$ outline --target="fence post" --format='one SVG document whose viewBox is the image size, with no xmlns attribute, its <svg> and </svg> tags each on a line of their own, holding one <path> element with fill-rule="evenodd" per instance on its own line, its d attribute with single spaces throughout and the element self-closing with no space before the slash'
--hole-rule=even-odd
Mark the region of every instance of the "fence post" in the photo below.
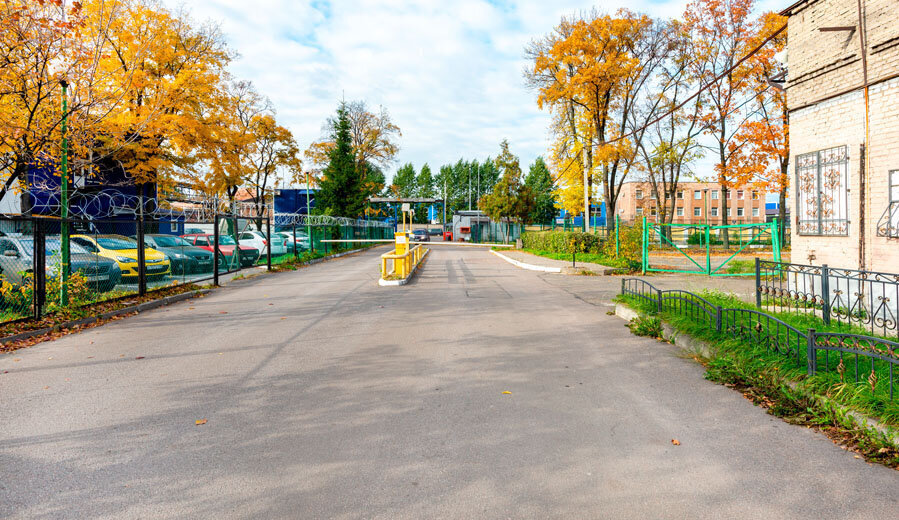
<svg viewBox="0 0 899 520">
<path fill-rule="evenodd" d="M 296 234 L 296 223 L 292 224 L 293 246 L 295 258 L 295 261 L 298 261 L 299 256 L 298 254 L 298 250 Z M 310 238 L 310 243 L 311 241 L 311 236 Z"/>
<path fill-rule="evenodd" d="M 621 280 L 621 293 L 619 294 L 624 295 L 625 293 L 625 280 L 623 277 Z"/>
<path fill-rule="evenodd" d="M 146 262 L 144 232 L 144 221 L 142 216 L 138 216 L 136 223 L 137 227 L 136 233 L 137 239 L 138 279 L 138 291 L 140 296 L 145 295 L 147 291 Z"/>
<path fill-rule="evenodd" d="M 266 232 L 268 240 L 267 243 L 267 270 L 271 271 L 272 267 L 271 258 L 271 250 L 273 238 L 271 232 L 271 222 L 270 218 L 266 218 Z"/>
<path fill-rule="evenodd" d="M 755 282 L 756 304 L 756 308 L 761 308 L 761 289 L 760 266 L 760 261 L 759 257 L 755 257 Z"/>
<path fill-rule="evenodd" d="M 815 329 L 809 328 L 807 334 L 807 375 L 814 375 L 816 371 L 816 364 L 815 333 L 816 335 Z"/>
<path fill-rule="evenodd" d="M 641 264 L 642 268 L 642 274 L 645 275 L 647 270 L 648 262 L 648 232 L 646 222 L 646 218 L 644 215 L 642 222 L 642 260 Z"/>
<path fill-rule="evenodd" d="M 661 289 L 657 289 L 657 300 L 658 298 L 657 306 L 657 310 L 660 314 L 661 313 L 663 309 L 662 295 L 662 291 Z"/>
<path fill-rule="evenodd" d="M 705 228 L 706 248 L 706 266 L 707 266 L 706 270 L 706 274 L 711 275 L 711 271 L 710 248 L 710 226 L 706 224 Z M 725 229 L 725 233 L 727 233 L 727 229 Z"/>
<path fill-rule="evenodd" d="M 33 226 L 34 233 L 33 246 L 33 303 L 33 316 L 35 320 L 39 320 L 42 314 L 42 308 L 46 300 L 46 275 L 45 236 L 43 225 L 38 219 L 33 219 Z"/>
<path fill-rule="evenodd" d="M 723 326 L 722 317 L 722 307 L 720 306 L 716 306 L 716 330 L 718 333 L 722 332 L 722 324 Z"/>
<path fill-rule="evenodd" d="M 620 229 L 620 217 L 616 213 L 615 218 L 615 250 L 616 258 L 619 257 L 620 245 L 619 231 Z"/>
<path fill-rule="evenodd" d="M 826 325 L 829 325 L 831 321 L 831 310 L 829 294 L 830 294 L 829 281 L 829 269 L 827 264 L 823 264 L 821 269 L 822 275 L 822 281 L 821 285 L 823 306 L 822 310 L 823 320 Z"/>
<path fill-rule="evenodd" d="M 219 217 L 217 213 L 214 217 L 214 244 L 213 248 L 214 256 L 214 277 L 213 275 L 214 286 L 219 286 L 219 257 L 224 258 L 219 249 Z"/>
</svg>

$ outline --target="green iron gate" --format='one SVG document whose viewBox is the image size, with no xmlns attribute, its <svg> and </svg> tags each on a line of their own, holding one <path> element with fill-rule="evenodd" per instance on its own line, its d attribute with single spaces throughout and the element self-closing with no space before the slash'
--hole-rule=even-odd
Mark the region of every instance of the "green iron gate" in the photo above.
<svg viewBox="0 0 899 520">
<path fill-rule="evenodd" d="M 664 224 L 649 222 L 644 218 L 642 244 L 642 273 L 653 272 L 692 273 L 713 276 L 747 276 L 754 275 L 754 271 L 734 272 L 726 266 L 738 255 L 752 246 L 770 248 L 772 257 L 776 262 L 781 262 L 781 246 L 779 241 L 777 220 L 768 223 L 719 225 L 695 224 Z M 726 233 L 728 238 L 726 247 L 723 237 Z"/>
</svg>

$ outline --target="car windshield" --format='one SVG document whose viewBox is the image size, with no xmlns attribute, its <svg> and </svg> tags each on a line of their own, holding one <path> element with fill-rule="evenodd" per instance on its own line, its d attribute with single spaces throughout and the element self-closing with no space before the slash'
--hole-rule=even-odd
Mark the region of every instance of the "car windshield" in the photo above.
<svg viewBox="0 0 899 520">
<path fill-rule="evenodd" d="M 119 250 L 136 249 L 137 242 L 135 240 L 125 237 L 97 237 L 96 240 L 100 247 L 113 250 Z"/>
<path fill-rule="evenodd" d="M 179 237 L 173 236 L 159 235 L 152 237 L 157 246 L 162 247 L 173 247 L 186 246 L 191 245 L 186 241 Z"/>
<path fill-rule="evenodd" d="M 227 235 L 221 235 L 219 238 L 219 244 L 222 245 L 235 245 L 235 242 L 233 238 Z"/>
<path fill-rule="evenodd" d="M 61 245 L 58 239 L 47 239 L 45 243 L 45 252 L 46 256 L 56 256 L 61 254 Z M 89 252 L 81 246 L 74 242 L 70 242 L 70 253 L 75 254 L 89 254 Z M 20 239 L 21 244 L 30 255 L 33 250 L 33 239 Z"/>
</svg>

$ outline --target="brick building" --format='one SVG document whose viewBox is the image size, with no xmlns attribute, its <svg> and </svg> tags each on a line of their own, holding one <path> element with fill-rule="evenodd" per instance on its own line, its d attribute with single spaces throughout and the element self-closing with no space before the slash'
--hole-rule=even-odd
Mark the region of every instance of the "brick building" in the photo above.
<svg viewBox="0 0 899 520">
<path fill-rule="evenodd" d="M 895 272 L 899 270 L 899 2 L 895 0 L 863 0 L 859 11 L 859 0 L 801 0 L 781 12 L 788 17 L 787 80 L 787 98 L 790 120 L 790 142 L 791 164 L 794 173 L 790 202 L 793 208 L 792 261 L 797 262 Z"/>
<path fill-rule="evenodd" d="M 675 197 L 675 209 L 671 223 L 709 224 L 718 225 L 723 224 L 723 191 L 719 183 L 711 182 L 680 182 Z M 643 181 L 631 181 L 623 184 L 616 206 L 619 217 L 622 221 L 629 222 L 646 216 L 649 221 L 659 221 L 659 200 L 653 192 L 651 183 Z M 728 189 L 728 224 L 766 223 L 765 200 L 765 191 L 747 186 L 741 186 Z"/>
</svg>

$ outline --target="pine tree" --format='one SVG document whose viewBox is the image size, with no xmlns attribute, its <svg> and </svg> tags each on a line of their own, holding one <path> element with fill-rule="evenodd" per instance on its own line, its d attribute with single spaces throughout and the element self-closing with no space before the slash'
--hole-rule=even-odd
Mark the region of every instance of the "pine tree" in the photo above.
<svg viewBox="0 0 899 520">
<path fill-rule="evenodd" d="M 434 182 L 429 165 L 426 162 L 422 167 L 416 180 L 416 193 L 418 197 L 429 198 L 434 196 Z"/>
<path fill-rule="evenodd" d="M 416 189 L 416 172 L 413 163 L 408 163 L 398 168 L 394 176 L 393 181 L 394 191 L 398 197 L 404 198 L 408 198 L 413 196 Z"/>
<path fill-rule="evenodd" d="M 545 223 L 551 221 L 555 213 L 555 207 L 553 193 L 553 182 L 549 171 L 542 157 L 537 157 L 534 164 L 530 166 L 528 174 L 525 179 L 525 185 L 529 187 L 533 192 L 535 196 L 535 205 L 534 210 L 529 216 L 529 220 L 533 223 Z"/>
<path fill-rule="evenodd" d="M 317 208 L 323 213 L 335 216 L 358 217 L 362 215 L 365 202 L 365 187 L 361 177 L 356 169 L 356 163 L 351 143 L 350 128 L 346 108 L 342 103 L 337 112 L 338 118 L 333 137 L 335 142 L 335 146 L 328 155 L 329 161 L 322 173 Z"/>
</svg>

